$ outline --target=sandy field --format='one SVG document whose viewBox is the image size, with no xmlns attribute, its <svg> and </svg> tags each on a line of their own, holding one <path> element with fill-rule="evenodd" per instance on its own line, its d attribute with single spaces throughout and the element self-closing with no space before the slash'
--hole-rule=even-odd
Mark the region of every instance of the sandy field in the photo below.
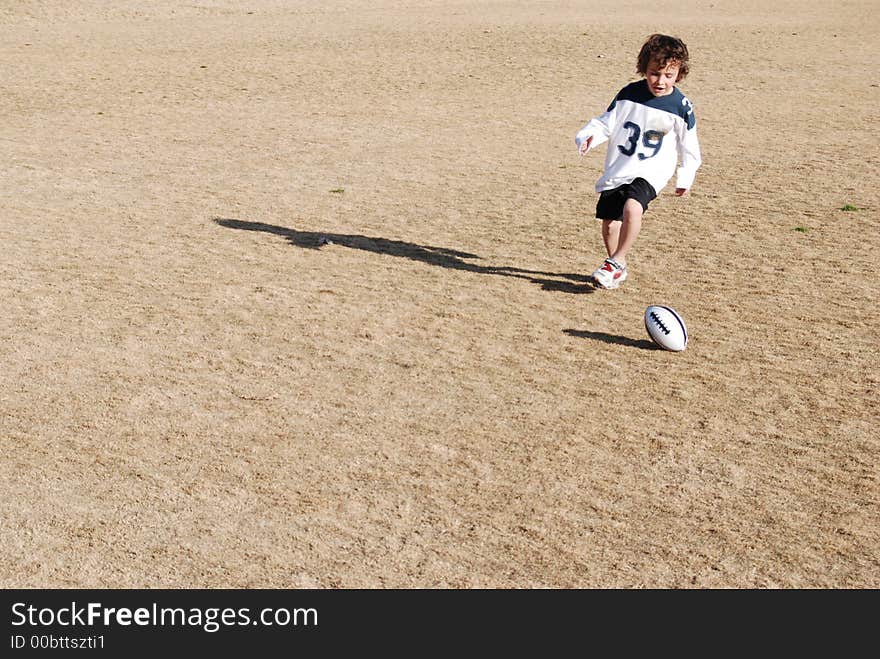
<svg viewBox="0 0 880 659">
<path fill-rule="evenodd" d="M 875 0 L 619 2 L 560 0 L 273 0 L 173 2 L 18 0 L 0 6 L 2 184 L 0 188 L 0 441 L 0 587 L 13 588 L 880 588 L 880 356 L 880 162 L 876 140 L 880 126 L 880 18 Z M 679 200 L 668 186 L 651 206 L 629 260 L 631 278 L 617 291 L 596 290 L 587 277 L 605 257 L 594 210 L 605 147 L 579 158 L 572 138 L 635 74 L 637 49 L 651 32 L 675 33 L 690 47 L 692 72 L 680 87 L 694 103 L 704 161 L 691 194 Z M 687 321 L 691 342 L 681 354 L 653 348 L 642 317 L 649 304 L 670 304 Z"/>
</svg>

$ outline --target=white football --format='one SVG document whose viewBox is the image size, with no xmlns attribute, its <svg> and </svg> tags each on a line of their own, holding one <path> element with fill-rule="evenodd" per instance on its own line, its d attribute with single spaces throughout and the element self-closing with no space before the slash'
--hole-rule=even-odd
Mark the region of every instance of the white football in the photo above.
<svg viewBox="0 0 880 659">
<path fill-rule="evenodd" d="M 688 340 L 687 330 L 684 321 L 678 313 L 668 306 L 652 305 L 646 308 L 644 319 L 646 329 L 651 339 L 658 345 L 664 349 L 672 351 L 682 351 L 686 348 Z"/>
</svg>

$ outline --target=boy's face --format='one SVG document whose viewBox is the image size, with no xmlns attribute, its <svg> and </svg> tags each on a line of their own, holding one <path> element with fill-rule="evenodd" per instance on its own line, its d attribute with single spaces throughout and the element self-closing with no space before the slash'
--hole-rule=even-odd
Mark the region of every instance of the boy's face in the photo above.
<svg viewBox="0 0 880 659">
<path fill-rule="evenodd" d="M 679 63 L 673 60 L 669 61 L 665 64 L 652 60 L 648 65 L 645 76 L 650 90 L 655 96 L 660 97 L 672 93 L 679 74 Z"/>
</svg>

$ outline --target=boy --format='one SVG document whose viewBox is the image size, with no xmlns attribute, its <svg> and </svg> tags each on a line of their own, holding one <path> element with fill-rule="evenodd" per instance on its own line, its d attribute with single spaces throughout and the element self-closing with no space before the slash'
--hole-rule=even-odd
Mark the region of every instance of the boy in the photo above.
<svg viewBox="0 0 880 659">
<path fill-rule="evenodd" d="M 643 44 L 637 60 L 637 70 L 644 78 L 621 89 L 606 112 L 587 123 L 577 134 L 575 140 L 581 156 L 605 141 L 609 141 L 603 174 L 596 184 L 596 191 L 600 193 L 595 216 L 602 221 L 602 235 L 608 257 L 592 276 L 598 286 L 607 289 L 617 288 L 627 277 L 627 255 L 641 229 L 642 217 L 649 204 L 669 181 L 678 165 L 675 196 L 683 196 L 691 186 L 701 162 L 701 158 L 692 104 L 675 86 L 689 72 L 689 54 L 686 46 L 679 38 L 654 33 Z"/>
</svg>

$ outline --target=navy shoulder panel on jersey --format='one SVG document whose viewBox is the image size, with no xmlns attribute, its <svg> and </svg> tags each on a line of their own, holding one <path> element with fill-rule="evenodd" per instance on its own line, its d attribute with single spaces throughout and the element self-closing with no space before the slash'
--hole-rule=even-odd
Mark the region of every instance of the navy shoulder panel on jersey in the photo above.
<svg viewBox="0 0 880 659">
<path fill-rule="evenodd" d="M 671 94 L 660 97 L 655 97 L 650 90 L 646 80 L 643 79 L 629 84 L 621 90 L 609 106 L 608 110 L 613 109 L 618 101 L 626 100 L 680 116 L 685 122 L 688 129 L 694 128 L 696 122 L 691 102 L 683 95 L 679 89 L 675 88 Z"/>
</svg>

